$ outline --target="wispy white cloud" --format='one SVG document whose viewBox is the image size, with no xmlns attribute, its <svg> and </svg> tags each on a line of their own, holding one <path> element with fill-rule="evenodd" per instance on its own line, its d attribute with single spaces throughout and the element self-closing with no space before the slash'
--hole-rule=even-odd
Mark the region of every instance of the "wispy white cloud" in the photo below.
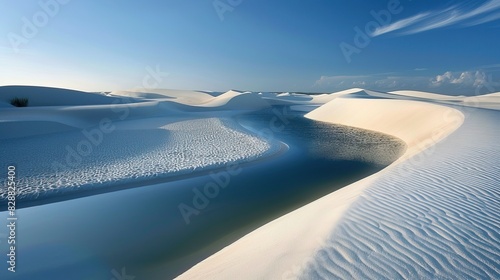
<svg viewBox="0 0 500 280">
<path fill-rule="evenodd" d="M 500 19 L 500 12 L 496 12 L 498 13 L 494 13 L 487 16 L 470 22 L 465 25 L 469 26 L 473 26 L 485 23 L 492 21 L 494 21 L 498 19 Z"/>
<path fill-rule="evenodd" d="M 435 29 L 446 27 L 459 22 L 461 17 L 459 10 L 454 8 L 446 11 L 440 12 L 436 15 L 435 15 L 430 19 L 417 26 L 405 31 L 403 34 L 413 34 L 422 32 Z"/>
<path fill-rule="evenodd" d="M 387 33 L 401 29 L 416 23 L 422 20 L 430 14 L 428 13 L 422 13 L 417 15 L 416 15 L 393 23 L 388 25 L 376 28 L 374 32 L 370 36 L 374 37 Z"/>
<path fill-rule="evenodd" d="M 413 34 L 460 24 L 464 26 L 472 26 L 482 24 L 500 19 L 500 0 L 489 0 L 475 8 L 471 9 L 464 8 L 464 5 L 459 6 L 457 5 L 440 10 L 418 14 L 378 28 L 373 32 L 372 36 L 378 36 L 389 32 L 400 31 L 399 35 L 406 35 Z"/>
</svg>

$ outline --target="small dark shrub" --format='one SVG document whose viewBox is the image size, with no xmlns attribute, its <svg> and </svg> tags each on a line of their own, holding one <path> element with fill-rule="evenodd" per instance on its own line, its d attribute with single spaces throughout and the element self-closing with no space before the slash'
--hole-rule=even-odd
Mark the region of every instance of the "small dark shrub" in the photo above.
<svg viewBox="0 0 500 280">
<path fill-rule="evenodd" d="M 27 107 L 28 103 L 28 98 L 20 98 L 16 97 L 16 98 L 11 99 L 10 104 L 17 107 Z"/>
</svg>

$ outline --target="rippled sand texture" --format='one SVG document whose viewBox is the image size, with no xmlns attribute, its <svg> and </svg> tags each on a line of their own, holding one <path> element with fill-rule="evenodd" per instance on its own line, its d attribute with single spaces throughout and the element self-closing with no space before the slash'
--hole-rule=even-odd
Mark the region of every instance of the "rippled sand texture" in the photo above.
<svg viewBox="0 0 500 280">
<path fill-rule="evenodd" d="M 228 163 L 251 160 L 270 152 L 271 145 L 264 141 L 239 129 L 228 120 L 223 121 L 218 118 L 210 118 L 180 121 L 155 127 L 150 120 L 142 122 L 142 129 L 116 129 L 109 133 L 103 133 L 101 143 L 88 149 L 78 143 L 91 142 L 80 131 L 45 135 L 36 137 L 7 140 L 2 141 L 2 149 L 0 153 L 0 161 L 2 165 L 15 164 L 18 170 L 18 193 L 20 197 L 33 196 L 51 190 L 60 192 L 70 188 L 92 188 L 115 182 L 134 181 L 157 177 L 165 177 L 192 172 L 197 170 L 222 166 Z M 0 188 L 0 197 L 6 197 L 6 188 Z M 16 159 L 13 163 L 4 162 L 8 159 Z M 3 180 L 0 184 L 6 184 Z"/>
<path fill-rule="evenodd" d="M 455 134 L 433 148 L 403 163 L 377 179 L 349 209 L 341 222 L 330 235 L 326 244 L 316 254 L 302 274 L 300 279 L 426 279 L 500 279 L 500 187 L 499 174 L 500 134 L 496 120 L 500 120 L 500 112 L 478 109 L 465 111 L 466 121 Z"/>
<path fill-rule="evenodd" d="M 500 274 L 500 211 L 500 167 L 498 156 L 500 150 L 498 124 L 500 112 L 464 106 L 439 106 L 442 100 L 421 102 L 429 96 L 418 92 L 407 92 L 403 99 L 411 94 L 413 100 L 394 100 L 398 95 L 355 89 L 331 95 L 339 96 L 305 116 L 316 120 L 362 128 L 390 134 L 403 140 L 408 146 L 406 153 L 388 168 L 334 192 L 265 225 L 209 257 L 178 277 L 184 279 L 315 279 L 500 279 Z M 492 101 L 488 109 L 496 105 Z"/>
</svg>

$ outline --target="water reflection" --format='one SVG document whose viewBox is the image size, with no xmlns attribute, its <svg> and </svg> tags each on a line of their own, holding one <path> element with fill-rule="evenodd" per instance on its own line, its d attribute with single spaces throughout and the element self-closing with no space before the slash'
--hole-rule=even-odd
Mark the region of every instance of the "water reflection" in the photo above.
<svg viewBox="0 0 500 280">
<path fill-rule="evenodd" d="M 354 128 L 346 126 L 321 122 L 304 118 L 302 112 L 297 112 L 291 111 L 286 107 L 277 107 L 270 109 L 244 115 L 238 117 L 239 122 L 246 127 L 252 127 L 257 134 L 265 134 L 260 130 L 254 128 L 278 127 L 273 129 L 273 137 L 296 145 L 306 152 L 308 158 L 328 159 L 332 161 L 355 161 L 367 163 L 379 166 L 387 166 L 403 153 L 406 146 L 404 142 L 392 136 L 376 132 Z M 274 125 L 277 114 L 279 114 L 278 118 L 281 122 L 279 126 Z"/>
</svg>

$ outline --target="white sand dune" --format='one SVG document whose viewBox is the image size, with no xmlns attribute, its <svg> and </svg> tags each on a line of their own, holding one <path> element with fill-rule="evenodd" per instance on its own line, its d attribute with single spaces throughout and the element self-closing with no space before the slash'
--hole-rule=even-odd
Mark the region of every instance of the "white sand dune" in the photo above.
<svg viewBox="0 0 500 280">
<path fill-rule="evenodd" d="M 7 121 L 3 120 L 5 121 L 0 121 L 0 141 L 2 140 L 16 138 L 26 137 L 30 136 L 48 134 L 60 132 L 65 132 L 72 131 L 76 129 L 76 127 L 71 125 L 66 124 L 56 121 L 31 120 L 21 121 Z"/>
<path fill-rule="evenodd" d="M 393 168 L 372 182 L 366 190 L 348 210 L 342 220 L 331 232 L 325 243 L 304 266 L 299 278 L 310 279 L 358 278 L 453 279 L 498 279 L 500 275 L 500 233 L 499 202 L 500 168 L 496 156 L 500 152 L 499 135 L 491 121 L 500 118 L 500 112 L 480 110 L 469 112 L 464 124 L 450 137 L 431 149 Z"/>
<path fill-rule="evenodd" d="M 273 96 L 267 96 L 263 98 L 273 105 L 321 105 L 326 103 L 338 97 L 337 95 L 329 94 L 308 95 L 302 94 L 298 94 L 283 93 Z"/>
<path fill-rule="evenodd" d="M 312 100 L 312 97 L 309 95 L 297 93 L 293 93 L 286 92 L 282 93 L 281 93 L 276 96 L 277 97 L 284 100 L 301 101 L 308 101 Z"/>
<path fill-rule="evenodd" d="M 213 169 L 228 163 L 251 161 L 276 151 L 280 146 L 261 139 L 245 131 L 218 111 L 253 110 L 269 105 L 258 94 L 230 91 L 217 97 L 210 96 L 205 92 L 157 90 L 153 92 L 121 92 L 122 96 L 109 96 L 58 89 L 35 87 L 3 87 L 0 91 L 0 98 L 8 100 L 12 96 L 28 97 L 30 102 L 27 108 L 8 107 L 0 110 L 0 139 L 2 147 L 0 154 L 0 163 L 6 167 L 13 159 L 23 175 L 19 180 L 18 195 L 23 196 L 33 196 L 49 192 L 61 192 L 77 188 L 91 188 L 130 181 L 139 181 L 159 177 L 168 177 L 198 170 Z M 6 189 L 0 189 L 0 198 L 5 198 Z M 0 182 L 5 183 L 5 177 Z"/>
<path fill-rule="evenodd" d="M 264 99 L 262 94 L 250 92 L 242 92 L 234 90 L 228 91 L 216 96 L 213 96 L 204 92 L 198 91 L 176 90 L 163 90 L 157 89 L 155 90 L 146 90 L 140 91 L 136 90 L 132 91 L 118 91 L 112 92 L 112 96 L 118 96 L 136 98 L 143 100 L 156 101 L 160 101 L 164 104 L 170 103 L 177 104 L 176 107 L 190 112 L 208 110 L 256 110 L 268 107 L 271 105 Z M 187 105 L 185 106 L 178 106 L 180 105 Z"/>
<path fill-rule="evenodd" d="M 11 103 L 5 102 L 0 102 L 0 108 L 11 108 L 14 106 L 10 104 Z"/>
<path fill-rule="evenodd" d="M 403 97 L 408 98 L 412 100 L 419 100 L 435 102 L 439 102 L 443 104 L 460 105 L 471 107 L 500 110 L 500 93 L 492 93 L 484 95 L 467 96 L 449 96 L 440 94 L 423 92 L 417 91 L 395 91 L 389 93 Z"/>
<path fill-rule="evenodd" d="M 277 95 L 277 93 L 273 92 L 259 92 L 258 95 L 260 95 L 262 97 L 276 97 Z"/>
<path fill-rule="evenodd" d="M 468 106 L 475 107 L 492 109 L 496 110 L 500 110 L 500 93 L 491 93 L 491 94 L 468 97 L 467 97 L 463 99 L 462 104 Z"/>
<path fill-rule="evenodd" d="M 354 88 L 352 89 L 345 90 L 329 94 L 332 96 L 347 98 L 361 98 L 370 99 L 377 98 L 390 99 L 407 100 L 426 101 L 448 103 L 454 104 L 458 102 L 462 102 L 465 96 L 452 96 L 439 94 L 420 91 L 409 90 L 405 90 L 386 92 L 365 89 L 359 88 Z"/>
<path fill-rule="evenodd" d="M 44 87 L 22 86 L 2 86 L 0 89 L 0 102 L 8 103 L 9 105 L 11 99 L 16 98 L 28 98 L 29 102 L 29 106 L 79 106 L 88 105 L 111 104 L 116 100 L 115 98 L 96 93 L 90 93 L 73 90 L 56 88 Z"/>
<path fill-rule="evenodd" d="M 358 88 L 352 88 L 354 89 L 350 89 L 337 92 L 329 94 L 332 96 L 347 98 L 364 98 L 368 99 L 379 98 L 397 98 L 401 99 L 401 98 L 397 96 L 390 93 L 371 90 Z"/>
<path fill-rule="evenodd" d="M 415 98 L 427 99 L 431 101 L 460 101 L 465 97 L 463 96 L 452 96 L 440 94 L 424 92 L 420 91 L 400 90 L 401 91 L 396 91 L 388 92 L 392 94 L 398 95 Z"/>
<path fill-rule="evenodd" d="M 18 193 L 19 197 L 30 196 L 51 191 L 62 192 L 70 188 L 92 188 L 104 186 L 119 182 L 137 181 L 183 174 L 206 168 L 215 168 L 231 162 L 249 161 L 272 152 L 270 144 L 242 131 L 232 122 L 215 118 L 178 121 L 171 123 L 163 119 L 151 119 L 133 123 L 134 129 L 122 122 L 112 126 L 116 128 L 108 133 L 97 132 L 97 128 L 89 128 L 83 133 L 79 131 L 53 134 L 36 138 L 6 140 L 2 141 L 2 150 L 0 154 L 0 163 L 7 165 L 6 160 L 16 159 L 19 173 L 24 175 L 18 179 Z M 3 187 L 0 191 L 0 198 L 4 198 L 7 190 Z"/>
<path fill-rule="evenodd" d="M 311 103 L 318 104 L 325 104 L 338 97 L 337 95 L 333 94 L 320 94 L 318 95 L 313 95 L 312 98 Z"/>
<path fill-rule="evenodd" d="M 99 105 L 71 106 L 50 106 L 17 108 L 13 107 L 0 110 L 0 140 L 35 135 L 51 133 L 59 131 L 67 131 L 69 126 L 78 129 L 94 126 L 104 119 L 108 119 L 114 121 L 118 121 L 122 119 L 129 119 L 153 117 L 157 116 L 178 115 L 181 113 L 169 104 L 161 104 L 157 101 L 150 101 L 148 102 L 143 102 L 127 104 Z M 47 130 L 44 129 L 47 125 Z"/>
<path fill-rule="evenodd" d="M 463 114 L 454 109 L 437 105 L 422 102 L 412 101 L 376 99 L 377 100 L 365 99 L 356 99 L 338 98 L 331 102 L 326 104 L 306 115 L 307 118 L 322 121 L 346 125 L 376 131 L 395 136 L 405 141 L 408 147 L 405 157 L 413 155 L 433 145 L 438 142 L 462 124 L 463 120 Z"/>
<path fill-rule="evenodd" d="M 313 95 L 297 94 L 283 93 L 278 95 L 274 97 L 270 97 L 269 100 L 276 101 L 272 104 L 292 105 L 296 105 L 315 106 L 326 104 L 334 99 L 342 97 L 349 98 L 396 98 L 390 94 L 386 93 L 362 89 L 360 88 L 354 88 L 350 89 L 341 91 L 327 94 L 319 94 Z M 296 107 L 299 108 L 305 108 L 303 107 Z"/>
<path fill-rule="evenodd" d="M 209 108 L 216 108 L 220 110 L 257 110 L 265 108 L 271 105 L 263 99 L 262 96 L 257 93 L 249 92 L 241 92 L 230 90 L 218 96 L 213 98 L 207 102 L 206 102 L 198 106 Z"/>
<path fill-rule="evenodd" d="M 67 131 L 71 128 L 80 129 L 94 126 L 104 119 L 116 121 L 137 119 L 141 118 L 190 116 L 191 117 L 216 117 L 221 116 L 216 111 L 256 110 L 268 107 L 271 104 L 256 93 L 229 91 L 221 95 L 214 97 L 206 93 L 197 91 L 161 90 L 150 90 L 146 92 L 127 91 L 115 92 L 109 97 L 103 95 L 59 89 L 22 86 L 24 87 L 12 87 L 17 90 L 11 91 L 11 87 L 5 87 L 0 88 L 0 99 L 10 100 L 11 96 L 29 97 L 29 106 L 25 108 L 18 108 L 7 104 L 0 112 L 0 139 L 7 139 Z M 66 104 L 79 104 L 70 106 Z M 38 95 L 43 94 L 43 98 Z M 20 92 L 24 94 L 16 94 Z"/>
<path fill-rule="evenodd" d="M 265 94 L 231 91 L 215 96 L 200 91 L 142 90 L 115 92 L 109 95 L 39 87 L 0 87 L 0 164 L 7 165 L 14 158 L 19 169 L 19 196 L 33 196 L 49 192 L 62 192 L 83 187 L 99 187 L 132 180 L 144 180 L 218 167 L 230 162 L 250 161 L 272 153 L 277 146 L 245 131 L 225 116 L 234 110 L 258 110 L 274 104 L 292 105 L 299 111 L 313 111 L 305 116 L 315 120 L 352 126 L 393 135 L 406 142 L 407 150 L 399 160 L 380 172 L 348 186 L 277 219 L 252 232 L 206 259 L 181 275 L 178 279 L 377 279 L 384 278 L 457 279 L 500 278 L 500 226 L 499 207 L 500 165 L 498 161 L 500 132 L 497 123 L 500 118 L 500 111 L 480 109 L 500 109 L 499 93 L 465 98 L 440 96 L 435 94 L 411 91 L 387 93 L 356 88 L 336 93 L 311 96 L 296 94 Z M 15 97 L 27 97 L 30 101 L 30 108 L 14 108 L 8 102 Z M 102 139 L 95 136 L 97 125 L 104 120 L 113 127 L 112 132 L 102 132 Z M 0 198 L 5 197 L 5 189 L 0 189 Z"/>
<path fill-rule="evenodd" d="M 117 96 L 137 98 L 153 100 L 160 100 L 164 99 L 174 101 L 179 103 L 191 105 L 204 103 L 209 101 L 213 99 L 213 96 L 205 92 L 200 91 L 180 90 L 156 89 L 137 89 L 129 91 L 115 91 L 111 92 L 111 95 Z"/>
<path fill-rule="evenodd" d="M 201 262 L 183 274 L 178 279 L 403 279 L 498 279 L 500 275 L 499 265 L 500 253 L 500 221 L 498 209 L 500 177 L 498 161 L 500 131 L 495 128 L 495 120 L 499 120 L 500 112 L 463 107 L 462 112 L 452 108 L 422 102 L 389 100 L 338 98 L 306 115 L 311 118 L 378 131 L 394 135 L 406 141 L 408 148 L 405 157 L 382 171 L 333 193 L 271 222 L 247 235 Z"/>
<path fill-rule="evenodd" d="M 303 112 L 310 112 L 320 107 L 322 105 L 292 105 L 291 107 L 290 105 L 290 110 L 294 111 Z"/>
<path fill-rule="evenodd" d="M 331 94 L 305 95 L 305 98 L 303 93 L 299 95 L 278 95 L 273 98 L 269 98 L 269 100 L 273 100 L 275 102 L 272 104 L 287 105 L 294 105 L 294 104 L 298 106 L 302 105 L 307 106 L 317 106 L 322 105 L 329 102 L 334 99 L 341 95 Z M 296 107 L 299 108 L 301 107 Z"/>
<path fill-rule="evenodd" d="M 477 97 L 488 98 L 500 98 L 500 92 L 494 92 L 496 93 L 492 93 L 479 96 Z"/>
<path fill-rule="evenodd" d="M 347 94 L 358 93 L 356 92 L 364 91 L 364 89 L 360 88 L 350 88 L 352 89 L 348 89 L 332 93 L 331 94 L 331 95 L 340 96 Z"/>
<path fill-rule="evenodd" d="M 0 90 L 0 102 L 6 106 L 0 106 L 0 139 L 6 139 L 69 131 L 73 128 L 82 128 L 94 125 L 104 118 L 117 119 L 126 109 L 128 117 L 151 115 L 151 108 L 158 104 L 145 103 L 135 99 L 128 99 L 126 106 L 121 98 L 95 93 L 90 93 L 66 89 L 32 86 L 2 86 Z M 16 97 L 28 99 L 28 107 L 18 108 L 9 104 L 10 100 Z"/>
</svg>

